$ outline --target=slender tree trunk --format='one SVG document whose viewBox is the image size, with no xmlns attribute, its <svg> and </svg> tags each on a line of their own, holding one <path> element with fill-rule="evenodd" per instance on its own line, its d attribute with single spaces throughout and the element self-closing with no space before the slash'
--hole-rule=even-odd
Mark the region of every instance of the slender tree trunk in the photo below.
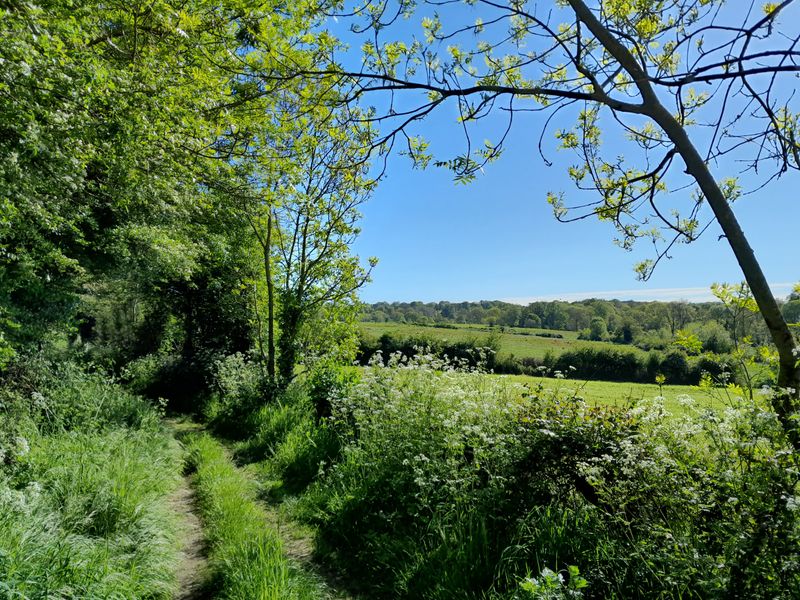
<svg viewBox="0 0 800 600">
<path fill-rule="evenodd" d="M 756 257 L 733 211 L 706 164 L 697 151 L 683 128 L 660 102 L 652 109 L 652 115 L 674 143 L 686 165 L 688 173 L 694 177 L 713 212 L 736 258 L 768 329 L 779 356 L 778 391 L 773 401 L 773 407 L 789 433 L 795 446 L 800 448 L 800 437 L 791 416 L 795 410 L 800 389 L 800 369 L 797 365 L 797 359 L 794 355 L 795 341 Z"/>
<path fill-rule="evenodd" d="M 642 97 L 642 103 L 636 111 L 653 119 L 667 135 L 684 161 L 687 173 L 694 178 L 718 221 L 738 262 L 770 333 L 779 355 L 778 391 L 773 399 L 773 406 L 795 448 L 800 448 L 800 433 L 792 417 L 797 407 L 797 400 L 800 393 L 800 368 L 794 355 L 795 341 L 751 247 L 729 204 L 705 162 L 688 136 L 684 128 L 660 101 L 649 82 L 647 75 L 630 51 L 600 22 L 583 0 L 567 0 L 578 18 L 585 24 L 595 37 L 631 77 Z M 596 90 L 599 102 L 603 102 L 604 91 Z"/>
<path fill-rule="evenodd" d="M 267 363 L 267 358 L 264 351 L 262 322 L 259 310 L 258 301 L 258 284 L 256 279 L 254 286 L 254 304 L 253 308 L 256 321 L 257 332 L 257 344 L 259 352 L 261 370 L 262 374 Z"/>
<path fill-rule="evenodd" d="M 267 367 L 268 375 L 271 381 L 275 381 L 276 368 L 275 333 L 274 326 L 275 322 L 274 313 L 274 284 L 272 275 L 271 260 L 272 217 L 272 213 L 270 209 L 267 225 L 267 230 L 266 243 L 263 249 L 264 266 L 267 289 L 268 317 L 268 337 L 267 360 Z"/>
</svg>

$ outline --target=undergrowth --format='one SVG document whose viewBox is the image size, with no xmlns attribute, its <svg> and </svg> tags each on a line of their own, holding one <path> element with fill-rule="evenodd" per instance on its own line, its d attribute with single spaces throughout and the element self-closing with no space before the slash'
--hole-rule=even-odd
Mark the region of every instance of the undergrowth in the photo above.
<svg viewBox="0 0 800 600">
<path fill-rule="evenodd" d="M 792 598 L 800 596 L 799 461 L 765 399 L 732 399 L 723 410 L 708 410 L 684 396 L 681 415 L 669 415 L 659 397 L 624 408 L 592 408 L 579 399 L 540 388 L 531 389 L 477 372 L 458 372 L 431 356 L 412 359 L 396 357 L 363 370 L 360 381 L 330 386 L 330 416 L 317 420 L 310 397 L 299 387 L 254 413 L 252 437 L 239 445 L 241 460 L 260 461 L 260 474 L 279 488 L 288 475 L 299 484 L 286 491 L 301 494 L 292 504 L 294 515 L 317 528 L 316 555 L 346 576 L 352 588 L 378 598 L 467 598 L 520 599 L 543 598 Z"/>
<path fill-rule="evenodd" d="M 99 374 L 90 374 L 70 363 L 55 364 L 40 360 L 17 365 L 6 377 L 0 396 L 0 598 L 171 598 L 173 591 L 177 552 L 175 517 L 168 511 L 167 498 L 176 485 L 180 471 L 179 448 L 159 425 L 160 414 L 149 403 L 124 391 Z"/>
</svg>

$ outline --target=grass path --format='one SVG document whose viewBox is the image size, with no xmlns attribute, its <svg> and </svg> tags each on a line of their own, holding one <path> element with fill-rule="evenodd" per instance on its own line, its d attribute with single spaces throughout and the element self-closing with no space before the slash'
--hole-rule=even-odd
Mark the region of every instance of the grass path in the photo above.
<svg viewBox="0 0 800 600">
<path fill-rule="evenodd" d="M 281 504 L 268 498 L 261 501 L 265 514 L 267 524 L 276 532 L 282 541 L 284 553 L 291 562 L 316 579 L 324 593 L 320 600 L 357 600 L 357 597 L 345 591 L 343 582 L 335 573 L 328 570 L 313 559 L 313 530 L 299 523 L 287 515 Z"/>
<path fill-rule="evenodd" d="M 172 499 L 172 505 L 182 516 L 185 525 L 183 533 L 184 551 L 178 574 L 180 590 L 174 600 L 203 600 L 218 597 L 239 600 L 353 600 L 352 596 L 339 591 L 336 577 L 326 572 L 313 561 L 313 535 L 311 531 L 293 522 L 281 507 L 262 500 L 256 479 L 248 469 L 237 467 L 231 458 L 230 449 L 221 441 L 211 436 L 199 425 L 190 421 L 169 420 L 169 425 L 186 447 L 188 465 L 195 470 L 183 483 Z"/>
<path fill-rule="evenodd" d="M 209 572 L 209 564 L 205 540 L 202 525 L 197 512 L 195 495 L 191 485 L 191 476 L 184 478 L 170 500 L 170 508 L 181 517 L 181 527 L 180 538 L 181 544 L 180 561 L 176 575 L 177 589 L 175 600 L 204 600 L 209 597 L 206 584 Z"/>
</svg>

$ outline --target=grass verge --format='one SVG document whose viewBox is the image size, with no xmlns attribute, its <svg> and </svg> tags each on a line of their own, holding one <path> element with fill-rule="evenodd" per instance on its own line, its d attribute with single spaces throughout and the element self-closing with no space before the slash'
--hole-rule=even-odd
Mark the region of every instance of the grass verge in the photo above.
<svg viewBox="0 0 800 600">
<path fill-rule="evenodd" d="M 0 598 L 171 598 L 173 593 L 177 551 L 175 518 L 168 509 L 167 500 L 177 481 L 180 469 L 177 447 L 169 436 L 160 430 L 135 430 L 122 428 L 98 432 L 73 431 L 28 438 L 29 450 L 14 457 L 14 462 L 0 473 Z"/>
<path fill-rule="evenodd" d="M 266 516 L 258 502 L 254 483 L 233 465 L 221 444 L 208 435 L 202 434 L 188 439 L 189 467 L 196 471 L 194 479 L 200 511 L 209 544 L 213 586 L 219 598 L 249 600 L 310 600 L 325 597 L 325 591 L 312 577 L 290 563 L 284 554 L 281 540 L 276 532 L 268 528 Z"/>
</svg>

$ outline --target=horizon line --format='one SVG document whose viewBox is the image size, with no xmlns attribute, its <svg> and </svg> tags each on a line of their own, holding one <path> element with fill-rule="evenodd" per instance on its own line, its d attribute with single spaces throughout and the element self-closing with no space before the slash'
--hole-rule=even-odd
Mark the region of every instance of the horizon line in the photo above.
<svg viewBox="0 0 800 600">
<path fill-rule="evenodd" d="M 402 303 L 421 302 L 426 303 L 447 301 L 452 303 L 492 301 L 505 302 L 511 304 L 525 305 L 539 301 L 554 301 L 577 302 L 590 299 L 647 302 L 651 301 L 672 302 L 686 301 L 690 303 L 711 302 L 718 301 L 710 291 L 710 286 L 701 287 L 635 289 L 599 291 L 571 292 L 523 296 L 502 297 L 491 300 L 482 299 L 474 300 L 432 300 L 427 302 L 420 300 L 376 300 L 365 304 L 375 304 L 380 302 L 393 303 Z M 790 294 L 795 284 L 791 283 L 772 283 L 770 287 L 774 295 L 779 298 Z"/>
</svg>

